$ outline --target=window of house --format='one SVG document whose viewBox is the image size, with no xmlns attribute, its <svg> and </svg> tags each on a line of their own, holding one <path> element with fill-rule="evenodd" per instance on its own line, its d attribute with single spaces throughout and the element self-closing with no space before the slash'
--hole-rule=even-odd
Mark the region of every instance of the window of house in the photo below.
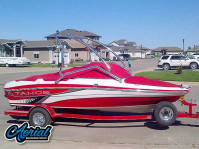
<svg viewBox="0 0 199 149">
<path fill-rule="evenodd" d="M 39 58 L 39 54 L 34 54 L 34 58 Z"/>
<path fill-rule="evenodd" d="M 78 57 L 78 53 L 75 53 L 75 57 Z"/>
</svg>

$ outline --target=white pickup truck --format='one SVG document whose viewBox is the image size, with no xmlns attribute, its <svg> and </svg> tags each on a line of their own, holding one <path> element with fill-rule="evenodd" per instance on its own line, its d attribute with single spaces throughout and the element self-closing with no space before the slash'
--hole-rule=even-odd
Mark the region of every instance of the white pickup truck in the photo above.
<svg viewBox="0 0 199 149">
<path fill-rule="evenodd" d="M 169 70 L 169 69 L 174 67 L 174 68 L 179 66 L 186 67 L 190 67 L 192 69 L 197 69 L 199 65 L 199 60 L 195 59 L 190 59 L 184 56 L 178 55 L 165 55 L 161 57 L 158 61 L 158 67 L 163 68 L 165 70 Z"/>
<path fill-rule="evenodd" d="M 25 57 L 0 57 L 0 65 L 3 65 L 1 64 L 6 65 L 6 67 L 12 66 L 16 66 L 18 64 L 22 65 L 25 64 L 30 64 L 30 60 Z"/>
</svg>

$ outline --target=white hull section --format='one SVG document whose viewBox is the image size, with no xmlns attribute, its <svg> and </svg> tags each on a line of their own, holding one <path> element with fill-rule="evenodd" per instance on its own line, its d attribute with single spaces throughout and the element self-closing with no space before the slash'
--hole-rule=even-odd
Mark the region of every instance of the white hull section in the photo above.
<svg viewBox="0 0 199 149">
<path fill-rule="evenodd" d="M 123 78 L 121 83 L 116 80 L 110 79 L 92 79 L 82 78 L 78 78 L 76 79 L 70 79 L 66 81 L 61 81 L 57 84 L 66 84 L 83 85 L 93 85 L 93 86 L 97 84 L 98 86 L 115 87 L 123 88 L 134 89 L 141 90 L 145 89 L 152 90 L 166 90 L 164 91 L 170 90 L 177 91 L 181 90 L 182 91 L 187 90 L 186 88 L 174 87 L 167 87 L 151 86 L 147 85 L 133 84 L 125 83 Z M 8 88 L 20 86 L 29 85 L 47 84 L 55 84 L 55 81 L 45 81 L 42 79 L 38 79 L 35 81 L 12 81 L 8 83 L 6 83 L 4 87 L 5 89 Z"/>
</svg>

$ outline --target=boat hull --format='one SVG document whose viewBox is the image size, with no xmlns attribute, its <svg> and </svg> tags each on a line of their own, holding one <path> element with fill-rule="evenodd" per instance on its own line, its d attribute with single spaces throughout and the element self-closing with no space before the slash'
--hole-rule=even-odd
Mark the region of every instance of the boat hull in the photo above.
<svg viewBox="0 0 199 149">
<path fill-rule="evenodd" d="M 11 82 L 5 85 L 5 90 L 6 96 L 9 100 L 10 105 L 17 106 L 35 106 L 39 104 L 45 104 L 53 108 L 63 108 L 97 110 L 103 111 L 126 112 L 151 112 L 154 108 L 155 104 L 164 101 L 174 102 L 180 98 L 180 96 L 185 95 L 188 91 L 188 89 L 183 89 L 179 87 L 162 87 L 142 85 L 129 84 L 124 82 L 120 82 L 113 80 L 106 79 L 106 82 L 102 79 L 72 79 L 68 81 L 62 81 L 58 84 L 56 84 L 52 81 L 45 81 L 41 80 L 38 82 L 25 81 Z"/>
</svg>

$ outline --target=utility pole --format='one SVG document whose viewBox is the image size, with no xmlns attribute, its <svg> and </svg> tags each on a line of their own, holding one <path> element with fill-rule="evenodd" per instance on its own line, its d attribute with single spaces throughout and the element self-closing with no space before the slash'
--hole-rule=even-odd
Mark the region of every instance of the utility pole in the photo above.
<svg viewBox="0 0 199 149">
<path fill-rule="evenodd" d="M 194 47 L 194 55 L 196 53 L 195 48 L 195 44 Z"/>
<path fill-rule="evenodd" d="M 185 51 L 184 50 L 184 38 L 183 41 L 183 55 Z"/>
</svg>

